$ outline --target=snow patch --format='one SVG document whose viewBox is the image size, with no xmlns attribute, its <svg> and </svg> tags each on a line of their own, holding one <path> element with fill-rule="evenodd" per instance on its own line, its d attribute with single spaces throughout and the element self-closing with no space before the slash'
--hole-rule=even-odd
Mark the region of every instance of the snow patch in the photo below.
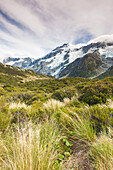
<svg viewBox="0 0 113 170">
<path fill-rule="evenodd" d="M 6 62 L 5 65 L 9 65 L 13 66 L 15 63 L 15 61 L 9 61 L 11 62 Z"/>
<path fill-rule="evenodd" d="M 64 62 L 64 57 L 66 53 L 67 52 L 62 52 L 62 54 L 58 54 L 53 58 L 51 59 L 54 61 L 47 66 L 50 67 L 52 69 L 56 68 L 57 67 L 63 62 Z"/>
</svg>

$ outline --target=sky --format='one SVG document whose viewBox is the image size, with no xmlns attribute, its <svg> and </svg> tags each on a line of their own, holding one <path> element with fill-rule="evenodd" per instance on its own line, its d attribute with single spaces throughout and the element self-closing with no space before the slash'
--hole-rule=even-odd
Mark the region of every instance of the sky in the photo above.
<svg viewBox="0 0 113 170">
<path fill-rule="evenodd" d="M 105 34 L 113 34 L 113 0 L 0 0 L 0 60 L 1 60 L 7 57 L 29 57 L 36 58 L 42 57 L 51 51 L 52 49 L 65 43 L 73 43 L 71 44 L 86 43 L 92 39 Z"/>
</svg>

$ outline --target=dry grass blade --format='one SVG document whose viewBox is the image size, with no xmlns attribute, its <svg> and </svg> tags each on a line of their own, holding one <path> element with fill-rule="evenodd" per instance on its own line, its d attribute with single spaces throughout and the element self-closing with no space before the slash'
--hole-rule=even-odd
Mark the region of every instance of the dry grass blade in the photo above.
<svg viewBox="0 0 113 170">
<path fill-rule="evenodd" d="M 46 170 L 61 169 L 61 165 L 56 165 L 55 161 L 58 157 L 58 150 L 56 146 L 56 144 L 60 141 L 61 137 L 60 132 L 57 125 L 54 121 L 55 120 L 48 121 L 48 119 L 45 123 L 41 124 L 40 124 L 36 126 L 31 123 L 29 123 L 24 127 L 20 129 L 19 127 L 18 130 L 12 134 L 11 138 L 6 140 L 0 139 L 2 140 L 1 145 L 2 146 L 0 150 L 0 164 L 2 168 L 2 169 L 17 170 L 42 170 Z"/>
</svg>

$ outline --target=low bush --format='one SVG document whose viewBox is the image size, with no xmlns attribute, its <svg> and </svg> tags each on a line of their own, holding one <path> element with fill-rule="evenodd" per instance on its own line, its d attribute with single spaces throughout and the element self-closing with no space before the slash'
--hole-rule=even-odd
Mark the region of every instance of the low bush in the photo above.
<svg viewBox="0 0 113 170">
<path fill-rule="evenodd" d="M 77 91 L 76 88 L 72 87 L 65 87 L 65 88 L 58 90 L 54 93 L 53 93 L 51 97 L 57 100 L 63 101 L 64 98 L 68 98 L 71 99 L 72 97 L 77 95 Z"/>
<path fill-rule="evenodd" d="M 103 130 L 103 126 L 106 130 L 109 126 L 113 127 L 113 109 L 109 107 L 102 105 L 104 106 L 100 105 L 96 105 L 92 107 L 87 108 L 89 109 L 84 110 L 84 114 L 87 115 L 89 115 L 89 119 L 90 123 L 94 128 L 96 130 L 97 134 L 101 132 Z"/>
<path fill-rule="evenodd" d="M 31 112 L 31 106 L 28 106 L 24 103 L 19 103 L 21 102 L 17 103 L 11 103 L 9 106 L 9 110 L 12 116 L 11 121 L 12 125 L 13 123 L 17 124 L 16 123 L 20 124 L 21 122 L 21 124 L 26 121 L 26 122 L 30 120 L 31 116 L 30 118 Z"/>
<path fill-rule="evenodd" d="M 0 100 L 0 131 L 2 131 L 2 132 L 7 130 L 11 122 L 11 117 L 12 119 L 11 113 L 10 113 L 8 104 L 7 104 L 5 99 L 3 96 Z"/>
</svg>

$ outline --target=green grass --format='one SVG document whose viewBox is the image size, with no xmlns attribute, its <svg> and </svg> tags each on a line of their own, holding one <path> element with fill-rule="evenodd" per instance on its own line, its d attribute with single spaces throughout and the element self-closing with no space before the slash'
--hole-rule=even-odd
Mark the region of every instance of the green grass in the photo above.
<svg viewBox="0 0 113 170">
<path fill-rule="evenodd" d="M 112 162 L 113 152 L 113 142 L 112 138 L 113 130 L 109 130 L 105 125 L 105 131 L 97 134 L 97 129 L 92 124 L 90 120 L 92 114 L 96 112 L 100 113 L 108 111 L 112 111 L 109 109 L 110 105 L 112 109 L 112 101 L 106 105 L 100 105 L 91 107 L 87 106 L 81 105 L 81 108 L 71 106 L 68 104 L 74 100 L 66 99 L 62 102 L 52 99 L 47 102 L 41 106 L 43 115 L 41 120 L 38 120 L 38 122 L 34 121 L 34 123 L 24 121 L 19 123 L 19 125 L 13 123 L 4 134 L 1 130 L 0 143 L 0 168 L 8 170 L 38 170 L 58 170 L 65 170 L 66 168 L 70 169 L 72 166 L 74 169 L 74 162 L 76 162 L 76 168 L 83 168 L 84 164 L 81 164 L 82 161 L 87 159 L 92 167 L 102 170 L 108 170 L 113 168 Z M 20 114 L 31 114 L 33 108 L 38 109 L 38 105 L 32 108 L 24 103 L 12 103 L 8 105 L 9 107 L 9 111 L 15 111 L 16 114 L 19 109 Z M 73 154 L 77 152 L 79 156 L 81 152 L 85 158 L 81 158 L 82 160 L 78 160 L 78 156 Z M 21 108 L 25 108 L 25 110 L 21 110 Z M 31 111 L 31 113 L 26 113 Z M 25 118 L 22 116 L 23 120 Z"/>
<path fill-rule="evenodd" d="M 61 164 L 58 164 L 57 161 L 59 152 L 58 145 L 61 139 L 61 132 L 58 127 L 57 123 L 53 120 L 48 121 L 47 119 L 44 123 L 35 125 L 31 123 L 26 124 L 25 127 L 20 127 L 22 128 L 17 127 L 17 130 L 12 132 L 10 137 L 10 134 L 8 137 L 8 134 L 4 140 L 1 136 L 0 141 L 0 165 L 1 169 L 16 170 L 46 170 L 61 169 Z"/>
<path fill-rule="evenodd" d="M 78 170 L 86 168 L 86 169 L 90 170 L 90 167 L 94 167 L 93 170 L 112 170 L 113 168 L 113 137 L 112 133 L 113 123 L 113 77 L 100 80 L 93 80 L 82 78 L 66 78 L 58 80 L 49 76 L 45 76 L 28 70 L 17 69 L 9 66 L 5 67 L 1 64 L 0 73 L 0 170 L 57 170 L 74 169 Z M 109 134 L 109 127 L 111 128 L 111 132 Z M 103 131 L 104 128 L 105 134 Z"/>
<path fill-rule="evenodd" d="M 90 151 L 90 157 L 93 161 L 94 167 L 98 170 L 112 170 L 113 168 L 113 140 L 110 135 L 109 137 L 106 133 L 106 135 L 104 134 L 100 134 L 102 135 L 98 138 L 96 140 L 93 144 Z"/>
<path fill-rule="evenodd" d="M 83 147 L 85 145 L 90 146 L 95 140 L 95 133 L 96 135 L 95 131 L 88 120 L 83 117 L 79 116 L 76 112 L 74 112 L 69 109 L 68 112 L 68 114 L 63 111 L 60 112 L 61 120 L 60 120 L 64 129 L 65 129 L 67 133 L 71 139 L 72 140 L 76 143 L 76 140 L 80 145 L 81 143 L 81 147 Z"/>
</svg>

